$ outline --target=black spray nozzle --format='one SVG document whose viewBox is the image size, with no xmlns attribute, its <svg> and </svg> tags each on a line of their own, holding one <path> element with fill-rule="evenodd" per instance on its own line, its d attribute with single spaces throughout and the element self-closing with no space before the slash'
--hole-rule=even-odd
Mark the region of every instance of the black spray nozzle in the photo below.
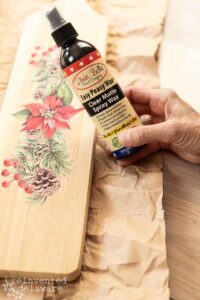
<svg viewBox="0 0 200 300">
<path fill-rule="evenodd" d="M 67 43 L 78 36 L 78 34 L 71 23 L 67 23 L 60 13 L 56 7 L 55 7 L 48 11 L 46 12 L 46 16 L 50 23 L 52 30 L 52 36 L 58 46 L 62 46 L 62 45 Z"/>
<path fill-rule="evenodd" d="M 66 21 L 65 20 L 61 15 L 56 7 L 55 7 L 49 11 L 46 12 L 47 19 L 49 20 L 52 30 L 54 31 L 66 24 Z"/>
</svg>

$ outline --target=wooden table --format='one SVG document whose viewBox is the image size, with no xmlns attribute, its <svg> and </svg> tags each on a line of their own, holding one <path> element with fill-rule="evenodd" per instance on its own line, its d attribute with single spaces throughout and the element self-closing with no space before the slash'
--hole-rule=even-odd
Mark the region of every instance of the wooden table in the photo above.
<svg viewBox="0 0 200 300">
<path fill-rule="evenodd" d="M 197 165 L 192 165 L 189 163 L 180 159 L 171 153 L 167 153 L 164 157 L 164 198 L 163 202 L 165 212 L 166 230 L 167 246 L 168 262 L 170 273 L 170 287 L 172 297 L 176 300 L 198 300 L 200 293 L 200 167 Z"/>
<path fill-rule="evenodd" d="M 168 263 L 170 271 L 170 285 L 172 297 L 176 300 L 198 300 L 200 296 L 200 165 L 193 165 L 182 160 L 170 153 L 166 153 L 164 157 L 164 203 L 166 226 L 167 240 Z M 197 110 L 200 111 L 200 86 L 199 82 L 200 60 L 200 42 L 199 38 L 200 32 L 200 2 L 195 0 L 171 0 L 169 3 L 165 27 L 165 33 L 161 49 L 160 69 L 161 81 L 161 86 L 165 88 L 169 88 L 173 89 L 185 100 Z"/>
</svg>

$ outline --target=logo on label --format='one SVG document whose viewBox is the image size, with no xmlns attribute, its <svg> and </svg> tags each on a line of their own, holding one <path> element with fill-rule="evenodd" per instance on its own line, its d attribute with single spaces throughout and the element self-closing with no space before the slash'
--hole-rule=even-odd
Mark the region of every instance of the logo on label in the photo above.
<svg viewBox="0 0 200 300">
<path fill-rule="evenodd" d="M 112 140 L 112 144 L 115 148 L 119 148 L 122 147 L 122 146 L 119 141 L 118 138 L 119 137 L 114 137 Z"/>
<path fill-rule="evenodd" d="M 75 88 L 80 90 L 87 89 L 95 85 L 99 82 L 105 77 L 107 73 L 107 69 L 105 65 L 101 63 L 98 63 L 90 65 L 82 70 L 74 77 L 73 81 L 73 85 Z"/>
</svg>

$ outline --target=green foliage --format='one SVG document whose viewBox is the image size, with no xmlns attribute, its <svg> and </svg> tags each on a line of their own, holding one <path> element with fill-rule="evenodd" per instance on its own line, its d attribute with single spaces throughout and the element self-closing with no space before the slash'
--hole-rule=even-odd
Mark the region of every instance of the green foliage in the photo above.
<svg viewBox="0 0 200 300">
<path fill-rule="evenodd" d="M 56 142 L 60 143 L 65 144 L 65 136 L 63 131 L 58 129 L 57 129 L 55 133 L 54 132 L 53 140 Z"/>
<path fill-rule="evenodd" d="M 69 155 L 66 150 L 67 150 L 66 145 L 65 143 L 58 142 L 53 139 L 50 139 L 49 141 L 50 151 L 44 155 L 43 160 L 41 164 L 45 167 L 50 169 L 56 174 L 61 175 L 61 174 L 65 175 L 69 173 L 70 171 L 70 167 L 69 169 L 70 164 L 69 159 Z"/>
<path fill-rule="evenodd" d="M 20 140 L 19 145 L 16 149 L 15 155 L 19 162 L 19 166 L 18 171 L 22 178 L 23 178 L 27 181 L 29 181 L 33 175 L 35 170 L 36 166 L 40 166 L 52 170 L 55 174 L 60 175 L 65 175 L 70 173 L 70 166 L 69 155 L 67 150 L 67 146 L 64 138 L 64 134 L 61 130 L 57 130 L 53 137 L 49 141 L 42 136 L 36 140 L 33 140 L 26 138 L 25 142 Z M 38 156 L 40 151 L 42 152 L 42 156 Z"/>
<path fill-rule="evenodd" d="M 72 92 L 68 85 L 69 84 L 67 84 L 65 79 L 64 78 L 61 82 L 61 83 L 58 88 L 57 93 L 57 97 L 62 99 L 64 105 L 66 105 L 66 106 L 71 104 L 73 96 Z"/>
<path fill-rule="evenodd" d="M 51 83 L 50 85 L 49 83 L 44 91 L 44 95 L 43 93 L 44 97 L 46 97 L 54 94 L 57 88 L 57 84 L 55 83 Z"/>
<path fill-rule="evenodd" d="M 45 86 L 43 92 L 43 98 L 47 97 L 48 96 L 56 94 L 57 97 L 62 99 L 64 105 L 69 105 L 72 101 L 73 95 L 71 90 L 66 82 L 66 80 L 63 75 L 62 71 L 60 67 L 58 57 L 53 57 L 49 54 L 48 54 L 40 60 L 40 61 L 37 65 L 37 71 L 35 74 L 34 79 L 33 81 L 44 85 Z"/>
<path fill-rule="evenodd" d="M 16 159 L 17 157 L 19 164 L 19 168 L 18 166 L 17 171 L 23 179 L 27 182 L 32 179 L 32 177 L 35 167 L 34 162 L 24 150 L 23 147 L 18 147 L 16 150 Z"/>
<path fill-rule="evenodd" d="M 41 135 L 32 131 L 32 137 L 29 131 L 29 135 L 24 135 L 24 138 L 18 142 L 18 146 L 16 149 L 15 157 L 18 164 L 16 171 L 20 174 L 23 180 L 31 184 L 35 175 L 37 167 L 45 168 L 51 170 L 54 174 L 59 176 L 68 174 L 70 171 L 71 162 L 69 160 L 69 155 L 63 130 L 56 130 L 56 131 L 52 138 L 48 140 L 44 136 L 41 131 Z M 33 82 L 37 82 L 37 88 L 34 95 L 34 99 L 44 102 L 44 98 L 51 95 L 56 95 L 57 98 L 60 98 L 65 106 L 70 105 L 73 98 L 72 92 L 65 79 L 59 66 L 58 58 L 49 54 L 42 58 L 37 64 L 37 69 L 34 77 Z M 34 192 L 27 198 L 32 204 L 41 203 L 41 205 L 45 202 L 47 197 L 41 196 Z M 26 108 L 13 114 L 13 116 L 20 120 L 25 121 L 30 116 L 30 112 Z"/>
<path fill-rule="evenodd" d="M 45 68 L 41 68 L 36 74 L 34 80 L 32 81 L 41 82 L 47 80 L 48 76 L 48 72 L 49 73 L 47 69 Z"/>
<path fill-rule="evenodd" d="M 32 206 L 33 205 L 40 203 L 41 205 L 46 201 L 47 197 L 41 196 L 34 194 L 28 197 L 27 198 L 28 202 L 31 202 Z"/>
<path fill-rule="evenodd" d="M 25 121 L 26 121 L 30 114 L 29 110 L 25 109 L 24 109 L 22 110 L 21 110 L 17 112 L 12 114 L 13 116 L 20 120 Z"/>
</svg>

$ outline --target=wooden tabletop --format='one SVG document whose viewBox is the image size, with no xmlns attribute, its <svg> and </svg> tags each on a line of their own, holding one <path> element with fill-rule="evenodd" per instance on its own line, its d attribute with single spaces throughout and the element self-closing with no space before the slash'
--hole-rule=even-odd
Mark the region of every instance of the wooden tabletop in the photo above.
<svg viewBox="0 0 200 300">
<path fill-rule="evenodd" d="M 170 273 L 170 284 L 171 294 L 175 300 L 198 300 L 200 293 L 200 166 L 191 164 L 179 158 L 171 153 L 166 153 L 164 157 L 164 199 L 163 201 L 165 213 L 166 228 L 167 248 L 168 262 Z"/>
<path fill-rule="evenodd" d="M 182 160 L 170 153 L 166 153 L 164 157 L 164 203 L 167 237 L 167 241 L 168 263 L 170 271 L 170 288 L 173 299 L 178 300 L 198 300 L 200 293 L 200 166 L 191 164 Z M 167 16 L 165 26 L 165 33 L 161 49 L 160 71 L 161 79 L 161 86 L 165 88 L 170 88 L 176 91 L 178 95 L 200 112 L 200 86 L 199 82 L 200 60 L 200 2 L 195 0 L 171 0 L 169 3 Z"/>
</svg>

